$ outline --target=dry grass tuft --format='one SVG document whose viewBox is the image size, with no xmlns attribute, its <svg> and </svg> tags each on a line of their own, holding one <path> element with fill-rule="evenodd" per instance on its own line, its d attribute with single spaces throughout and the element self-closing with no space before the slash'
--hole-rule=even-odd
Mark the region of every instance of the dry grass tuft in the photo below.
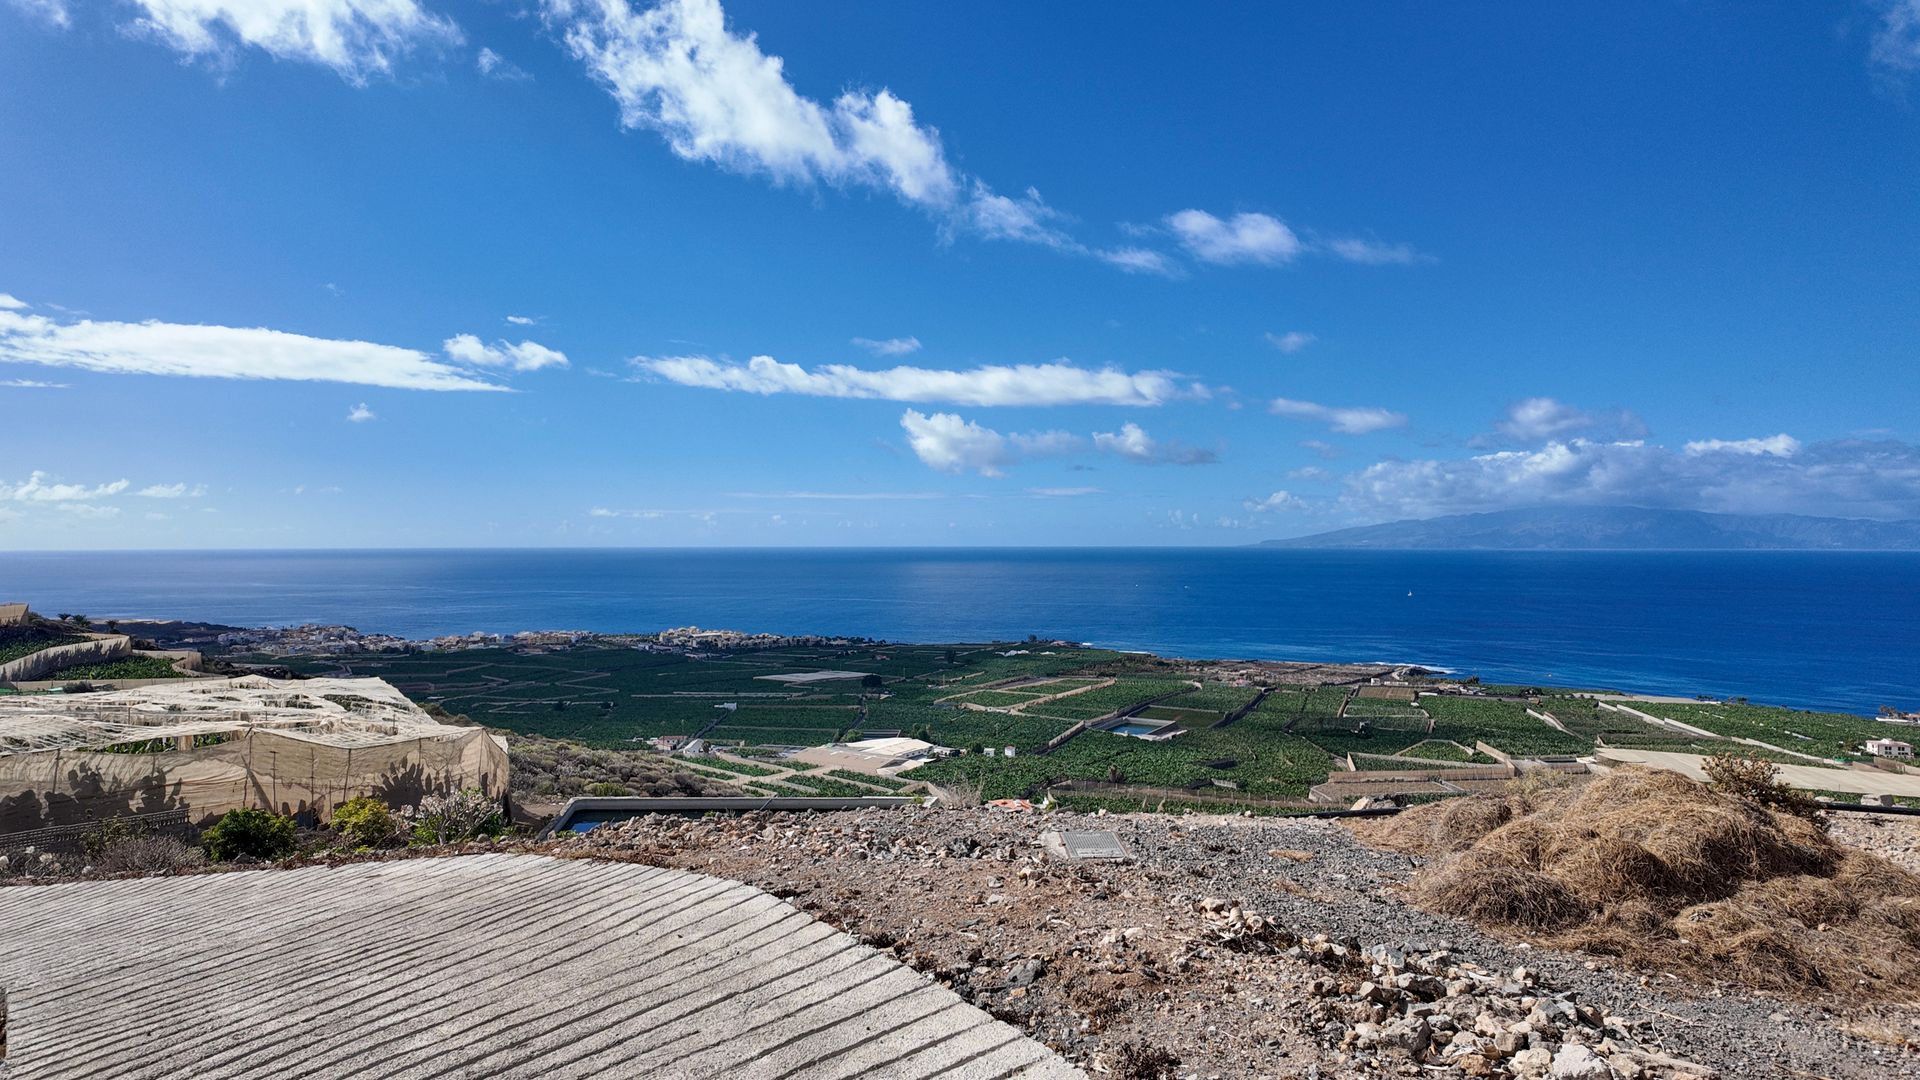
<svg viewBox="0 0 1920 1080">
<path fill-rule="evenodd" d="M 1533 935 L 1547 944 L 1616 956 L 1644 966 L 1726 975 L 1758 988 L 1790 993 L 1842 991 L 1870 1000 L 1906 1000 L 1920 984 L 1920 878 L 1876 856 L 1841 846 L 1827 836 L 1821 823 L 1661 771 L 1625 768 L 1580 787 L 1484 793 L 1418 808 L 1359 830 L 1371 843 L 1433 858 L 1411 883 L 1415 901 L 1435 911 Z"/>
</svg>

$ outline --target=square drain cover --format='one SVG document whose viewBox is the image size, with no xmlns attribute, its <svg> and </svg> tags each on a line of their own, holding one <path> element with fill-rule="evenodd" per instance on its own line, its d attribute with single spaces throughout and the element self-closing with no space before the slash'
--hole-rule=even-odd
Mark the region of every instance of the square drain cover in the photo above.
<svg viewBox="0 0 1920 1080">
<path fill-rule="evenodd" d="M 1114 833 L 1106 831 L 1068 831 L 1061 834 L 1061 841 L 1067 856 L 1075 860 L 1119 860 L 1128 858 L 1127 852 Z"/>
</svg>

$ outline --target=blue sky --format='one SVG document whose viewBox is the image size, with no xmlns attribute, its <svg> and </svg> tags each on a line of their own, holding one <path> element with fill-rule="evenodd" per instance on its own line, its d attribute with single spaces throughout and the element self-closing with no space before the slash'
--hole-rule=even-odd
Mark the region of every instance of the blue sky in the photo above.
<svg viewBox="0 0 1920 1080">
<path fill-rule="evenodd" d="M 1589 5 L 1300 5 L 920 4 L 585 0 L 457 4 L 428 0 L 0 0 L 0 546 L 15 548 L 621 545 L 1236 544 L 1378 520 L 1561 502 L 1920 518 L 1920 0 Z"/>
</svg>

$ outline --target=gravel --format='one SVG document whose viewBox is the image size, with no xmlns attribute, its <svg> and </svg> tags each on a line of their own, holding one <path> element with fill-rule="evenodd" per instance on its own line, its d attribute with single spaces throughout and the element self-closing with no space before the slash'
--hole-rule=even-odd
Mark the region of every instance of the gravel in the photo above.
<svg viewBox="0 0 1920 1080">
<path fill-rule="evenodd" d="M 1531 948 L 1410 907 L 1394 895 L 1415 861 L 1364 847 L 1338 823 L 1298 819 L 906 809 L 699 818 L 647 817 L 553 844 L 559 852 L 675 865 L 754 883 L 902 959 L 1102 1077 L 1554 1076 L 1579 1078 L 1712 1076 L 1875 1077 L 1914 1075 L 1920 1021 L 1912 1010 L 1849 1010 L 1841 1002 L 1788 1002 L 1731 986 L 1613 969 L 1604 959 Z M 1046 853 L 1044 832 L 1113 831 L 1133 857 L 1125 862 L 1069 862 Z"/>
</svg>

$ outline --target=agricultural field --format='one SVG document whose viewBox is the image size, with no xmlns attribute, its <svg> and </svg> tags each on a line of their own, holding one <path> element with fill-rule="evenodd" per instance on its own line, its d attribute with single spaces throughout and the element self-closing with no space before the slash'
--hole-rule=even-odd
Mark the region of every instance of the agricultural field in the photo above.
<svg viewBox="0 0 1920 1080">
<path fill-rule="evenodd" d="M 7 663 L 54 646 L 77 643 L 88 640 L 84 635 L 65 632 L 42 626 L 10 626 L 0 629 L 0 663 Z"/>
<path fill-rule="evenodd" d="M 1655 716 L 1688 724 L 1728 737 L 1757 739 L 1783 749 L 1828 758 L 1863 758 L 1861 743 L 1888 735 L 1888 725 L 1858 716 L 1735 704 L 1630 704 Z"/>
<path fill-rule="evenodd" d="M 189 677 L 174 669 L 170 661 L 156 657 L 135 655 L 103 663 L 71 666 L 43 675 L 43 679 L 52 681 L 124 680 L 147 679 L 176 679 Z"/>
<path fill-rule="evenodd" d="M 1592 750 L 1591 740 L 1557 731 L 1529 714 L 1524 703 L 1473 697 L 1425 696 L 1420 704 L 1434 719 L 1432 736 L 1472 746 L 1479 740 L 1510 754 L 1526 755 L 1549 754 L 1582 754 Z"/>
</svg>

